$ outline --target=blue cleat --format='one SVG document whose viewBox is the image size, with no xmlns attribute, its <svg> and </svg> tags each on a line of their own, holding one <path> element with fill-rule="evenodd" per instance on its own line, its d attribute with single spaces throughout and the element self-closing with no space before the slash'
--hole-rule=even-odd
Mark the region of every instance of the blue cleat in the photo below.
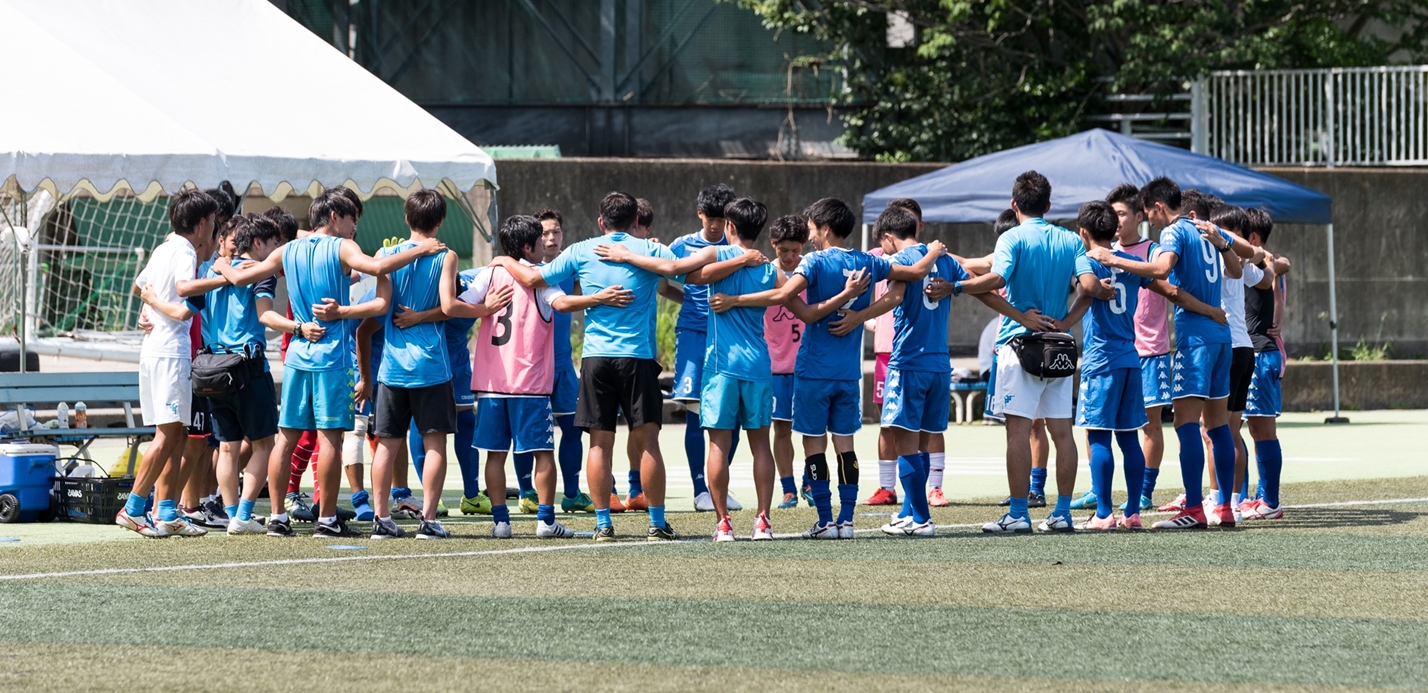
<svg viewBox="0 0 1428 693">
<path fill-rule="evenodd" d="M 776 507 L 783 509 L 796 508 L 798 505 L 798 495 L 791 493 L 784 493 L 782 502 Z"/>
<path fill-rule="evenodd" d="M 1071 501 L 1070 508 L 1074 510 L 1081 510 L 1096 507 L 1098 500 L 1096 494 L 1092 491 L 1087 491 L 1085 494 Z"/>
</svg>

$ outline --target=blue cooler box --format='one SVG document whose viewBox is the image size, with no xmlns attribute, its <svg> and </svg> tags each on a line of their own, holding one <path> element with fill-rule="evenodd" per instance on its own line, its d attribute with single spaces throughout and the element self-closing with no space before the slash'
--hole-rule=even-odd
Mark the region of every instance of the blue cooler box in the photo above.
<svg viewBox="0 0 1428 693">
<path fill-rule="evenodd" d="M 51 499 L 50 494 L 58 449 L 52 445 L 22 443 L 0 443 L 0 522 L 33 521 L 42 513 L 50 511 Z"/>
</svg>

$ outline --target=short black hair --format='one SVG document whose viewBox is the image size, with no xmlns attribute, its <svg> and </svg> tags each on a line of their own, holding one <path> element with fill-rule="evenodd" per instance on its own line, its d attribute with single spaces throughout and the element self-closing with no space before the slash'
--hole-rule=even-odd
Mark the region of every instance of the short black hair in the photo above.
<svg viewBox="0 0 1428 693">
<path fill-rule="evenodd" d="M 335 191 L 347 197 L 354 205 L 356 212 L 356 218 L 360 219 L 364 211 L 364 206 L 360 197 L 356 191 L 343 185 L 328 189 L 330 191 Z"/>
<path fill-rule="evenodd" d="M 727 185 L 720 183 L 705 188 L 699 192 L 696 202 L 697 211 L 703 213 L 706 218 L 721 218 L 727 205 L 735 199 L 735 192 Z"/>
<path fill-rule="evenodd" d="M 329 189 L 318 195 L 309 206 L 309 224 L 312 229 L 321 228 L 328 225 L 335 218 L 346 216 L 357 219 L 357 212 L 355 206 L 348 197 L 334 189 Z"/>
<path fill-rule="evenodd" d="M 833 234 L 841 239 L 850 236 L 856 224 L 856 217 L 850 208 L 840 199 L 829 197 L 820 199 L 811 205 L 803 212 L 803 216 L 817 228 L 828 227 Z"/>
<path fill-rule="evenodd" d="M 1253 208 L 1245 210 L 1248 220 L 1248 227 L 1245 233 L 1257 233 L 1262 243 L 1267 241 L 1273 229 L 1274 224 L 1271 215 L 1265 210 L 1261 208 Z"/>
<path fill-rule="evenodd" d="M 535 218 L 540 221 L 551 220 L 555 220 L 558 226 L 563 227 L 563 218 L 560 212 L 553 209 L 547 208 L 541 210 L 536 213 Z"/>
<path fill-rule="evenodd" d="M 909 210 L 903 207 L 890 205 L 880 214 L 875 222 L 873 230 L 874 237 L 877 238 L 884 234 L 889 234 L 898 239 L 905 240 L 915 237 L 918 221 L 916 216 Z"/>
<path fill-rule="evenodd" d="M 260 241 L 277 240 L 282 238 L 282 230 L 278 222 L 264 214 L 252 213 L 234 217 L 233 222 L 235 250 L 240 254 L 249 252 L 254 244 Z"/>
<path fill-rule="evenodd" d="M 1140 200 L 1140 190 L 1132 184 L 1128 183 L 1122 183 L 1110 191 L 1104 200 L 1108 204 L 1112 204 L 1120 203 L 1125 205 L 1136 213 L 1143 213 Z"/>
<path fill-rule="evenodd" d="M 498 232 L 498 237 L 501 248 L 502 254 L 518 259 L 524 259 L 526 247 L 540 247 L 540 238 L 543 232 L 540 221 L 535 217 L 527 215 L 513 215 L 504 220 Z"/>
<path fill-rule="evenodd" d="M 1042 216 L 1050 209 L 1052 188 L 1050 182 L 1042 175 L 1032 169 L 1021 174 L 1016 178 L 1012 192 L 1012 199 L 1023 214 L 1031 216 Z"/>
<path fill-rule="evenodd" d="M 994 232 L 998 235 L 1003 234 L 1019 225 L 1018 219 L 1014 210 L 1008 209 L 1000 213 L 994 224 Z"/>
<path fill-rule="evenodd" d="M 281 236 L 285 243 L 296 239 L 297 232 L 299 227 L 297 220 L 293 214 L 281 206 L 275 206 L 263 212 L 263 215 L 271 219 L 277 223 L 280 229 Z"/>
<path fill-rule="evenodd" d="M 1093 240 L 1102 241 L 1113 241 L 1119 226 L 1118 218 L 1114 210 L 1109 203 L 1097 200 L 1085 203 L 1080 207 L 1078 215 L 1078 225 L 1088 233 Z"/>
<path fill-rule="evenodd" d="M 421 189 L 410 194 L 404 205 L 404 213 L 407 224 L 413 229 L 428 233 L 433 233 L 437 231 L 446 217 L 447 212 L 445 199 L 440 193 L 432 189 Z"/>
<path fill-rule="evenodd" d="M 1239 235 L 1247 236 L 1250 225 L 1250 221 L 1244 209 L 1234 205 L 1220 205 L 1210 215 L 1208 220 L 1220 228 L 1231 231 Z"/>
<path fill-rule="evenodd" d="M 638 207 L 635 198 L 627 193 L 616 191 L 612 191 L 602 198 L 599 206 L 600 218 L 604 224 L 606 231 L 628 231 L 637 219 Z"/>
<path fill-rule="evenodd" d="M 217 202 L 216 220 L 218 225 L 222 226 L 235 215 L 237 208 L 237 197 L 232 185 L 225 179 L 217 187 L 203 191 Z"/>
<path fill-rule="evenodd" d="M 217 213 L 219 205 L 211 196 L 202 191 L 194 189 L 184 189 L 170 199 L 168 214 L 170 222 L 175 231 L 183 235 L 188 235 L 193 233 L 204 218 Z"/>
<path fill-rule="evenodd" d="M 1181 213 L 1186 214 L 1194 213 L 1197 219 L 1208 221 L 1214 206 L 1208 196 L 1197 189 L 1192 188 L 1183 190 L 1181 194 Z"/>
<path fill-rule="evenodd" d="M 1157 203 L 1163 203 L 1171 211 L 1180 211 L 1182 204 L 1182 193 L 1177 183 L 1168 177 L 1159 177 L 1152 180 L 1140 189 L 1140 203 L 1143 210 L 1150 210 Z"/>
<path fill-rule="evenodd" d="M 915 200 L 911 198 L 899 198 L 893 200 L 888 203 L 888 207 L 897 207 L 908 210 L 914 214 L 920 223 L 923 218 L 923 213 L 919 203 Z"/>
<path fill-rule="evenodd" d="M 636 222 L 638 226 L 650 227 L 653 225 L 654 217 L 654 211 L 651 203 L 647 200 L 643 198 L 636 199 L 637 207 L 637 217 Z"/>
<path fill-rule="evenodd" d="M 794 241 L 802 245 L 807 244 L 809 235 L 806 218 L 800 215 L 795 214 L 781 216 L 773 222 L 770 228 L 771 240 L 774 244 L 786 241 Z"/>
<path fill-rule="evenodd" d="M 738 198 L 727 204 L 721 216 L 733 225 L 735 233 L 742 241 L 754 241 L 760 236 L 767 222 L 767 208 L 763 203 L 749 198 Z"/>
</svg>

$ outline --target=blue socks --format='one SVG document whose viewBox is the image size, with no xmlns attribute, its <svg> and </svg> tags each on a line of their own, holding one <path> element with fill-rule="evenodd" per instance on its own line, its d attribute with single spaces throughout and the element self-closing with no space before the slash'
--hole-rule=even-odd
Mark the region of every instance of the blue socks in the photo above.
<svg viewBox="0 0 1428 693">
<path fill-rule="evenodd" d="M 1114 434 L 1123 456 L 1123 466 L 1127 489 L 1143 488 L 1150 471 L 1159 471 L 1146 469 L 1144 456 L 1136 431 L 1121 431 Z M 1139 507 L 1140 499 L 1131 492 L 1125 515 L 1134 515 L 1139 513 Z M 1106 502 L 1110 504 L 1109 494 Z"/>
<path fill-rule="evenodd" d="M 230 519 L 236 517 L 238 507 L 235 503 L 234 505 L 225 505 L 225 511 Z"/>
<path fill-rule="evenodd" d="M 650 523 L 651 527 L 663 528 L 666 526 L 665 515 L 665 506 L 661 505 L 657 506 L 651 505 L 648 510 Z"/>
<path fill-rule="evenodd" d="M 474 410 L 457 410 L 457 428 L 454 438 L 454 454 L 462 477 L 463 497 L 474 498 L 481 492 L 480 479 L 480 464 L 479 452 L 472 446 L 476 424 Z"/>
<path fill-rule="evenodd" d="M 1013 517 L 1023 519 L 1029 520 L 1028 501 L 1026 497 L 1018 497 L 1014 495 L 1010 499 L 1010 506 L 1007 514 Z"/>
<path fill-rule="evenodd" d="M 841 524 L 846 523 L 851 523 L 857 502 L 857 497 L 859 488 L 857 484 L 837 484 L 840 502 L 840 506 L 836 521 Z"/>
<path fill-rule="evenodd" d="M 553 505 L 538 504 L 537 521 L 547 524 L 551 524 L 555 522 L 555 511 Z"/>
<path fill-rule="evenodd" d="M 1047 476 L 1047 469 L 1033 467 L 1031 471 L 1030 482 L 1030 489 L 1032 493 L 1044 495 Z"/>
<path fill-rule="evenodd" d="M 418 477 L 421 482 L 424 469 L 424 464 L 426 455 L 422 437 L 417 430 L 414 419 L 409 423 L 409 428 L 407 442 L 409 457 Z"/>
<path fill-rule="evenodd" d="M 604 509 L 596 509 L 595 513 L 597 521 L 597 527 L 612 527 L 612 523 L 610 510 L 608 508 Z"/>
<path fill-rule="evenodd" d="M 797 494 L 797 490 L 793 476 L 788 476 L 784 477 L 780 477 L 780 481 L 783 494 Z"/>
<path fill-rule="evenodd" d="M 696 496 L 709 491 L 705 477 L 706 454 L 704 437 L 700 423 L 700 415 L 686 410 L 685 414 L 686 422 L 684 444 L 688 466 Z"/>
<path fill-rule="evenodd" d="M 628 471 L 627 479 L 629 487 L 627 497 L 634 497 L 642 494 L 643 492 L 640 474 L 640 470 L 636 469 L 632 469 Z"/>
<path fill-rule="evenodd" d="M 1141 494 L 1144 498 L 1153 498 L 1154 493 L 1160 470 L 1157 468 L 1153 469 L 1146 467 L 1144 470 L 1144 479 Z"/>
<path fill-rule="evenodd" d="M 131 493 L 128 498 L 124 507 L 125 513 L 131 517 L 136 518 L 141 518 L 145 511 L 147 503 L 147 497 Z"/>
<path fill-rule="evenodd" d="M 252 519 L 252 513 L 255 503 L 253 500 L 241 500 L 240 501 L 237 507 L 237 513 L 236 517 L 241 521 L 247 521 Z"/>
<path fill-rule="evenodd" d="M 1217 485 L 1220 490 L 1220 504 L 1230 503 L 1230 497 L 1235 488 L 1234 478 L 1235 474 L 1236 451 L 1229 425 L 1225 424 L 1208 431 L 1207 436 L 1211 439 Z"/>
<path fill-rule="evenodd" d="M 563 484 L 563 495 L 567 498 L 574 498 L 580 494 L 579 479 L 583 461 L 583 447 L 580 429 L 574 425 L 574 415 L 564 415 L 555 419 L 561 431 L 561 438 L 558 447 L 558 462 Z"/>
<path fill-rule="evenodd" d="M 1258 461 L 1261 466 L 1261 483 L 1264 489 L 1263 496 L 1264 502 L 1274 508 L 1278 508 L 1280 504 L 1280 482 L 1283 462 L 1281 445 L 1278 439 L 1256 441 L 1255 448 Z"/>
<path fill-rule="evenodd" d="M 513 465 L 516 473 L 519 489 L 522 496 L 534 492 L 532 476 L 533 475 L 534 461 L 533 453 L 515 453 L 512 455 Z"/>
<path fill-rule="evenodd" d="M 1070 519 L 1071 515 L 1070 510 L 1070 504 L 1072 500 L 1072 496 L 1061 495 L 1057 494 L 1055 506 L 1053 510 L 1052 515 Z"/>
<path fill-rule="evenodd" d="M 904 494 L 905 506 L 912 516 L 914 522 L 921 524 L 927 522 L 930 518 L 930 510 L 927 503 L 925 486 L 927 481 L 926 471 L 922 465 L 921 454 L 910 456 L 899 456 L 898 461 L 898 473 Z"/>
<path fill-rule="evenodd" d="M 176 521 L 178 517 L 177 504 L 176 500 L 160 500 L 157 505 L 158 513 L 158 520 L 166 522 Z"/>
<path fill-rule="evenodd" d="M 1180 458 L 1182 478 L 1185 490 L 1187 508 L 1195 508 L 1203 504 L 1203 478 L 1205 462 L 1204 451 L 1200 438 L 1200 426 L 1198 422 L 1185 423 L 1175 429 L 1180 447 Z M 1234 461 L 1231 456 L 1231 466 Z"/>
<path fill-rule="evenodd" d="M 498 505 L 492 505 L 492 514 L 493 522 L 499 523 L 503 522 L 510 523 L 509 507 L 505 502 Z M 505 493 L 501 493 L 503 498 Z"/>
<path fill-rule="evenodd" d="M 1112 432 L 1108 430 L 1087 430 L 1087 438 L 1090 449 L 1090 468 L 1092 480 L 1092 489 L 1097 498 L 1096 517 L 1103 519 L 1111 515 L 1114 508 L 1111 497 L 1114 468 L 1114 456 L 1111 448 Z M 1127 477 L 1128 488 L 1134 488 L 1129 485 L 1129 477 Z M 1058 511 L 1060 506 L 1058 498 Z"/>
</svg>

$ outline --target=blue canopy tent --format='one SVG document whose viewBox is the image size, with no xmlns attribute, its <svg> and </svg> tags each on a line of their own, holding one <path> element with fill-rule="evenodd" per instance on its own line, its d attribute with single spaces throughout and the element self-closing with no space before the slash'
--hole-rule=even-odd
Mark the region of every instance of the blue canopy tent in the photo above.
<svg viewBox="0 0 1428 693">
<path fill-rule="evenodd" d="M 1127 182 L 1140 186 L 1159 176 L 1168 176 L 1185 188 L 1194 188 L 1216 195 L 1233 205 L 1265 208 L 1278 223 L 1326 225 L 1328 235 L 1331 339 L 1333 344 L 1335 420 L 1340 420 L 1337 356 L 1337 323 L 1331 198 L 1323 193 L 1220 159 L 1095 128 L 1075 135 L 986 155 L 871 192 L 863 197 L 864 233 L 891 200 L 904 197 L 918 200 L 925 222 L 959 223 L 991 222 L 1008 207 L 1015 177 L 1026 170 L 1037 170 L 1052 182 L 1051 210 L 1044 216 L 1053 219 L 1075 218 L 1081 203 L 1102 198 L 1116 185 Z"/>
</svg>

